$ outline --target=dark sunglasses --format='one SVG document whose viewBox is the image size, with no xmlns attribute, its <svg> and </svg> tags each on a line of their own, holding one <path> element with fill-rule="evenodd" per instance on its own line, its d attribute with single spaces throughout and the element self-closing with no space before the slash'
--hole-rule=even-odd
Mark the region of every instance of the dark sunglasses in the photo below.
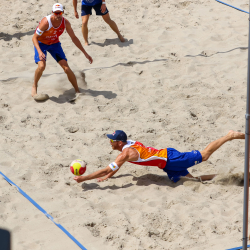
<svg viewBox="0 0 250 250">
<path fill-rule="evenodd" d="M 64 13 L 62 12 L 52 12 L 56 15 L 62 15 Z"/>
</svg>

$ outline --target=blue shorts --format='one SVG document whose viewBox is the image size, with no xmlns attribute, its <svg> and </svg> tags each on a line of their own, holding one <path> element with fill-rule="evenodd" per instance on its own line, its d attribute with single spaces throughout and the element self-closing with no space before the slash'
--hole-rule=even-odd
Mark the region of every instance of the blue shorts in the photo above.
<svg viewBox="0 0 250 250">
<path fill-rule="evenodd" d="M 92 15 L 92 9 L 93 7 L 96 13 L 96 15 L 102 15 L 102 16 L 107 14 L 109 12 L 107 8 L 106 9 L 106 10 L 103 14 L 101 11 L 102 2 L 100 3 L 99 3 L 95 5 L 91 6 L 87 5 L 82 5 L 81 10 L 81 16 L 90 15 L 88 14 Z"/>
<path fill-rule="evenodd" d="M 167 156 L 168 156 L 166 165 L 164 169 L 163 170 L 167 173 L 169 178 L 174 182 L 175 182 L 179 181 L 181 176 L 185 176 L 189 173 L 186 168 L 189 168 L 202 162 L 202 157 L 201 153 L 197 150 L 189 152 L 184 152 L 182 153 L 172 148 L 167 148 Z"/>
<path fill-rule="evenodd" d="M 49 52 L 54 59 L 58 62 L 61 60 L 65 60 L 67 61 L 66 57 L 61 46 L 61 42 L 49 45 L 44 44 L 40 42 L 39 43 L 40 48 L 47 58 L 47 51 Z M 40 61 L 38 52 L 34 45 L 35 54 L 34 59 L 36 64 Z"/>
</svg>

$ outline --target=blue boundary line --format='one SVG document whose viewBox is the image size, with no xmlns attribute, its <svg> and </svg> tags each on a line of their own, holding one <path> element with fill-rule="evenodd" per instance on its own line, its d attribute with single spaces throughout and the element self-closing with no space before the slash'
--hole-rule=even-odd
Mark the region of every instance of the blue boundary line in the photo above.
<svg viewBox="0 0 250 250">
<path fill-rule="evenodd" d="M 39 205 L 31 198 L 21 189 L 6 176 L 1 172 L 0 173 L 8 183 L 16 187 L 21 194 L 26 198 L 36 207 L 43 213 L 45 214 L 47 218 L 48 218 L 57 226 L 70 238 L 83 250 L 87 250 L 84 246 L 73 237 L 64 227 L 54 221 L 54 218 L 50 215 Z"/>
<path fill-rule="evenodd" d="M 250 13 L 246 11 L 233 6 L 219 0 L 215 0 L 218 2 L 226 5 L 233 8 L 238 10 L 249 14 Z M 238 247 L 237 249 L 239 249 Z"/>
<path fill-rule="evenodd" d="M 232 248 L 230 249 L 225 249 L 228 250 L 238 250 L 242 249 L 242 245 L 241 247 Z M 248 247 L 249 249 L 250 245 L 247 245 L 247 249 Z"/>
</svg>

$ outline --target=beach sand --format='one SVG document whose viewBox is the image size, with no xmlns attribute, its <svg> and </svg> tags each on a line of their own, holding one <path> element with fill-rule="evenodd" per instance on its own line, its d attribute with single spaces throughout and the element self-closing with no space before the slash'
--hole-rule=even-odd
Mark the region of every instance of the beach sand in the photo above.
<svg viewBox="0 0 250 250">
<path fill-rule="evenodd" d="M 91 66 L 84 55 L 75 47 L 67 33 L 63 34 L 60 39 L 70 66 L 75 73 L 83 95 L 72 104 L 67 101 L 74 96 L 74 90 L 59 65 L 48 54 L 47 67 L 39 83 L 38 93 L 47 93 L 51 99 L 41 103 L 35 102 L 30 94 L 35 68 L 32 35 L 40 20 L 51 12 L 53 1 L 1 0 L 0 65 L 0 171 L 14 182 L 78 240 L 86 249 L 173 250 L 187 249 L 198 250 L 227 249 L 242 245 L 243 195 L 244 141 L 237 140 L 226 143 L 205 162 L 191 168 L 190 173 L 195 176 L 203 174 L 220 174 L 212 181 L 202 183 L 184 178 L 174 185 L 163 171 L 154 167 L 145 167 L 126 163 L 113 178 L 101 183 L 92 180 L 79 184 L 74 181 L 69 166 L 72 160 L 80 158 L 87 162 L 87 174 L 105 167 L 116 158 L 119 152 L 112 150 L 106 135 L 118 129 L 124 130 L 130 139 L 139 141 L 148 146 L 159 148 L 173 147 L 180 151 L 202 150 L 212 141 L 224 135 L 231 129 L 244 132 L 245 120 L 248 40 L 248 15 L 212 0 L 186 1 L 179 2 L 171 0 L 121 1 L 110 0 L 106 3 L 112 17 L 127 41 L 123 44 L 102 19 L 94 14 L 89 21 L 89 46 L 84 48 L 95 60 Z M 78 250 L 78 246 L 5 180 L 0 177 L 0 227 L 12 231 L 12 250 L 69 250 Z M 74 17 L 72 1 L 64 0 L 65 16 L 71 23 L 73 29 L 82 43 L 81 20 Z M 248 11 L 248 5 L 245 1 L 232 1 L 228 3 Z"/>
</svg>

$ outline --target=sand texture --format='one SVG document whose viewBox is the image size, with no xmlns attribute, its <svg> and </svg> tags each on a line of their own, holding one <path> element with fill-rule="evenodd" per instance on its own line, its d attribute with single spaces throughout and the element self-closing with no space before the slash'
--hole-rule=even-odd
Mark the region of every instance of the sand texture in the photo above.
<svg viewBox="0 0 250 250">
<path fill-rule="evenodd" d="M 79 184 L 75 182 L 69 168 L 70 161 L 80 158 L 87 162 L 87 175 L 110 164 L 120 152 L 112 150 L 106 135 L 118 129 L 124 130 L 130 139 L 139 141 L 148 146 L 159 148 L 173 147 L 180 151 L 202 150 L 212 141 L 224 135 L 231 129 L 244 132 L 245 121 L 248 39 L 248 15 L 212 0 L 179 1 L 169 0 L 122 1 L 106 0 L 111 17 L 116 23 L 127 41 L 122 43 L 101 17 L 91 16 L 89 23 L 89 46 L 84 48 L 95 60 L 91 66 L 85 57 L 72 42 L 67 32 L 59 38 L 69 63 L 76 76 L 82 93 L 75 102 L 68 102 L 74 95 L 74 90 L 60 66 L 48 55 L 46 69 L 39 83 L 38 93 L 48 94 L 50 98 L 44 102 L 37 102 L 30 96 L 35 69 L 32 35 L 40 20 L 51 12 L 53 1 L 39 0 L 1 0 L 0 5 L 1 9 L 0 54 L 0 171 L 13 181 L 63 226 L 87 249 L 132 250 L 217 250 L 242 246 L 244 144 L 242 140 L 228 142 L 215 152 L 209 160 L 190 169 L 190 174 L 195 175 L 219 173 L 215 180 L 202 183 L 194 180 L 183 179 L 174 185 L 163 171 L 154 167 L 145 167 L 126 163 L 113 178 L 101 183 L 93 180 Z M 80 248 L 6 181 L 0 177 L 0 227 L 11 230 L 13 250 L 76 250 Z M 72 0 L 62 0 L 65 10 L 65 17 L 70 21 L 75 33 L 82 43 L 81 20 L 74 17 Z M 228 3 L 248 11 L 247 1 L 230 0 Z M 80 2 L 77 7 L 80 15 Z"/>
</svg>

